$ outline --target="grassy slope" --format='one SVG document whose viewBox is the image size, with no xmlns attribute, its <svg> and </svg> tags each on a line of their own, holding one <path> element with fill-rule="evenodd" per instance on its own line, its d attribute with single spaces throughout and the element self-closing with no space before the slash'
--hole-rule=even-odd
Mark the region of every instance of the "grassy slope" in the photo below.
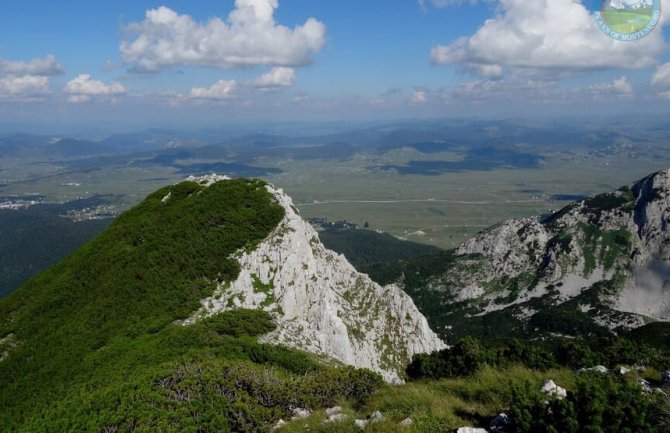
<svg viewBox="0 0 670 433">
<path fill-rule="evenodd" d="M 324 412 L 317 412 L 306 422 L 293 422 L 283 431 L 287 433 L 310 432 L 339 432 L 355 433 L 361 430 L 353 424 L 353 419 L 365 419 L 378 409 L 386 419 L 384 421 L 369 425 L 365 432 L 449 432 L 464 426 L 478 426 L 487 427 L 490 420 L 502 411 L 508 408 L 511 402 L 511 385 L 529 383 L 538 390 L 546 379 L 551 379 L 570 390 L 574 384 L 574 374 L 568 369 L 549 370 L 541 372 L 520 367 L 514 367 L 502 370 L 486 367 L 472 376 L 460 378 L 415 382 L 399 387 L 386 387 L 371 397 L 365 404 L 346 407 L 345 412 L 352 416 L 348 421 L 332 425 L 323 425 Z M 399 423 L 409 416 L 414 422 L 410 427 L 399 427 Z"/>
<path fill-rule="evenodd" d="M 374 376 L 345 369 L 332 370 L 318 365 L 307 356 L 290 350 L 273 348 L 256 343 L 254 336 L 273 329 L 270 319 L 261 312 L 228 313 L 192 327 L 183 327 L 173 322 L 187 317 L 198 308 L 199 300 L 211 294 L 217 281 L 236 278 L 240 265 L 229 256 L 238 249 L 250 247 L 264 239 L 283 217 L 283 209 L 274 202 L 261 181 L 236 180 L 218 183 L 206 189 L 190 181 L 158 190 L 136 207 L 119 217 L 106 231 L 59 264 L 36 277 L 0 304 L 0 351 L 9 351 L 8 357 L 0 363 L 0 426 L 2 431 L 48 432 L 69 431 L 100 431 L 105 427 L 128 431 L 261 431 L 289 411 L 285 395 L 291 387 L 305 390 L 298 403 L 326 404 L 337 398 L 364 393 L 379 380 Z M 272 364 L 271 371 L 257 364 Z M 164 203 L 161 199 L 170 193 L 170 199 Z"/>
</svg>

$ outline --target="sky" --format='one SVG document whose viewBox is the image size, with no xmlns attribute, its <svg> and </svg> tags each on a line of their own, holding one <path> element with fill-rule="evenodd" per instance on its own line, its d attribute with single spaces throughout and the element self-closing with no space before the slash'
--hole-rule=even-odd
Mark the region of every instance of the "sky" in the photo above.
<svg viewBox="0 0 670 433">
<path fill-rule="evenodd" d="M 342 0 L 331 2 L 315 0 L 238 0 L 190 1 L 116 0 L 112 2 L 6 0 L 0 15 L 0 128 L 74 128 L 127 129 L 146 127 L 198 128 L 245 122 L 322 121 L 467 117 L 586 116 L 594 114 L 670 113 L 670 57 L 668 51 L 669 7 L 661 9 L 661 22 L 648 36 L 636 41 L 618 41 L 600 31 L 592 14 L 601 7 L 598 0 Z"/>
</svg>

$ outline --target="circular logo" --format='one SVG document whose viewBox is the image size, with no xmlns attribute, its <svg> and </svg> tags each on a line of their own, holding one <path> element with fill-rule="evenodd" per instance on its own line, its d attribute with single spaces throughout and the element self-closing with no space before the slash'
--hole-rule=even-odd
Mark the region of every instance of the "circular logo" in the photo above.
<svg viewBox="0 0 670 433">
<path fill-rule="evenodd" d="M 632 41 L 640 39 L 649 34 L 656 26 L 660 20 L 661 8 L 660 0 L 602 0 L 600 3 L 600 10 L 595 15 L 596 23 L 603 32 L 612 38 L 623 41 Z"/>
</svg>

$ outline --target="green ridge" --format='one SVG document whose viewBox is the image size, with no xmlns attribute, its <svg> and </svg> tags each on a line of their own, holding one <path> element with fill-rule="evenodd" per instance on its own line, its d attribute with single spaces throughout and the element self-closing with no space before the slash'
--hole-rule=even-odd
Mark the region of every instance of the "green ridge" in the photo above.
<svg viewBox="0 0 670 433">
<path fill-rule="evenodd" d="M 289 416 L 291 405 L 332 404 L 337 398 L 362 398 L 379 384 L 380 379 L 372 373 L 324 366 L 301 352 L 258 344 L 255 337 L 275 329 L 268 314 L 258 311 L 238 311 L 222 314 L 188 327 L 178 323 L 198 310 L 200 300 L 212 294 L 217 282 L 235 280 L 240 266 L 230 255 L 241 248 L 253 248 L 277 226 L 285 214 L 261 181 L 240 179 L 221 182 L 205 187 L 190 181 L 161 189 L 118 218 L 106 231 L 56 266 L 37 276 L 0 304 L 0 341 L 11 335 L 0 348 L 8 355 L 0 364 L 0 430 L 4 432 L 187 432 L 268 431 L 277 418 Z"/>
</svg>

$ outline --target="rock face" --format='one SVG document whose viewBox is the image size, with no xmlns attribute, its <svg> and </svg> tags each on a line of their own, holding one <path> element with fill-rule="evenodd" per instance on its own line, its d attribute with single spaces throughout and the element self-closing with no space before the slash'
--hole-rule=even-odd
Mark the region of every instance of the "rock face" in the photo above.
<svg viewBox="0 0 670 433">
<path fill-rule="evenodd" d="M 317 232 L 300 217 L 290 198 L 279 189 L 268 185 L 269 190 L 285 210 L 285 217 L 268 238 L 251 251 L 239 251 L 236 257 L 240 264 L 241 271 L 236 281 L 230 281 L 220 285 L 212 297 L 202 301 L 202 308 L 185 323 L 191 323 L 201 317 L 236 308 L 261 309 L 272 313 L 278 326 L 275 331 L 263 337 L 264 342 L 286 345 L 337 360 L 346 364 L 379 372 L 390 383 L 400 382 L 403 369 L 414 354 L 432 352 L 446 347 L 430 328 L 424 316 L 418 311 L 411 298 L 395 285 L 381 286 L 354 269 L 343 256 L 326 249 L 319 240 Z"/>
<path fill-rule="evenodd" d="M 573 203 L 545 220 L 527 219 L 509 221 L 485 230 L 465 243 L 452 254 L 448 268 L 428 280 L 424 288 L 434 293 L 445 305 L 438 319 L 430 316 L 431 324 L 448 338 L 457 336 L 442 330 L 478 318 L 480 328 L 487 327 L 486 317 L 495 317 L 494 323 L 507 322 L 514 332 L 527 334 L 539 331 L 563 334 L 607 332 L 638 327 L 652 321 L 670 321 L 670 169 L 651 175 L 631 185 L 610 193 L 598 195 Z M 412 288 L 405 287 L 409 293 L 414 293 Z"/>
</svg>

